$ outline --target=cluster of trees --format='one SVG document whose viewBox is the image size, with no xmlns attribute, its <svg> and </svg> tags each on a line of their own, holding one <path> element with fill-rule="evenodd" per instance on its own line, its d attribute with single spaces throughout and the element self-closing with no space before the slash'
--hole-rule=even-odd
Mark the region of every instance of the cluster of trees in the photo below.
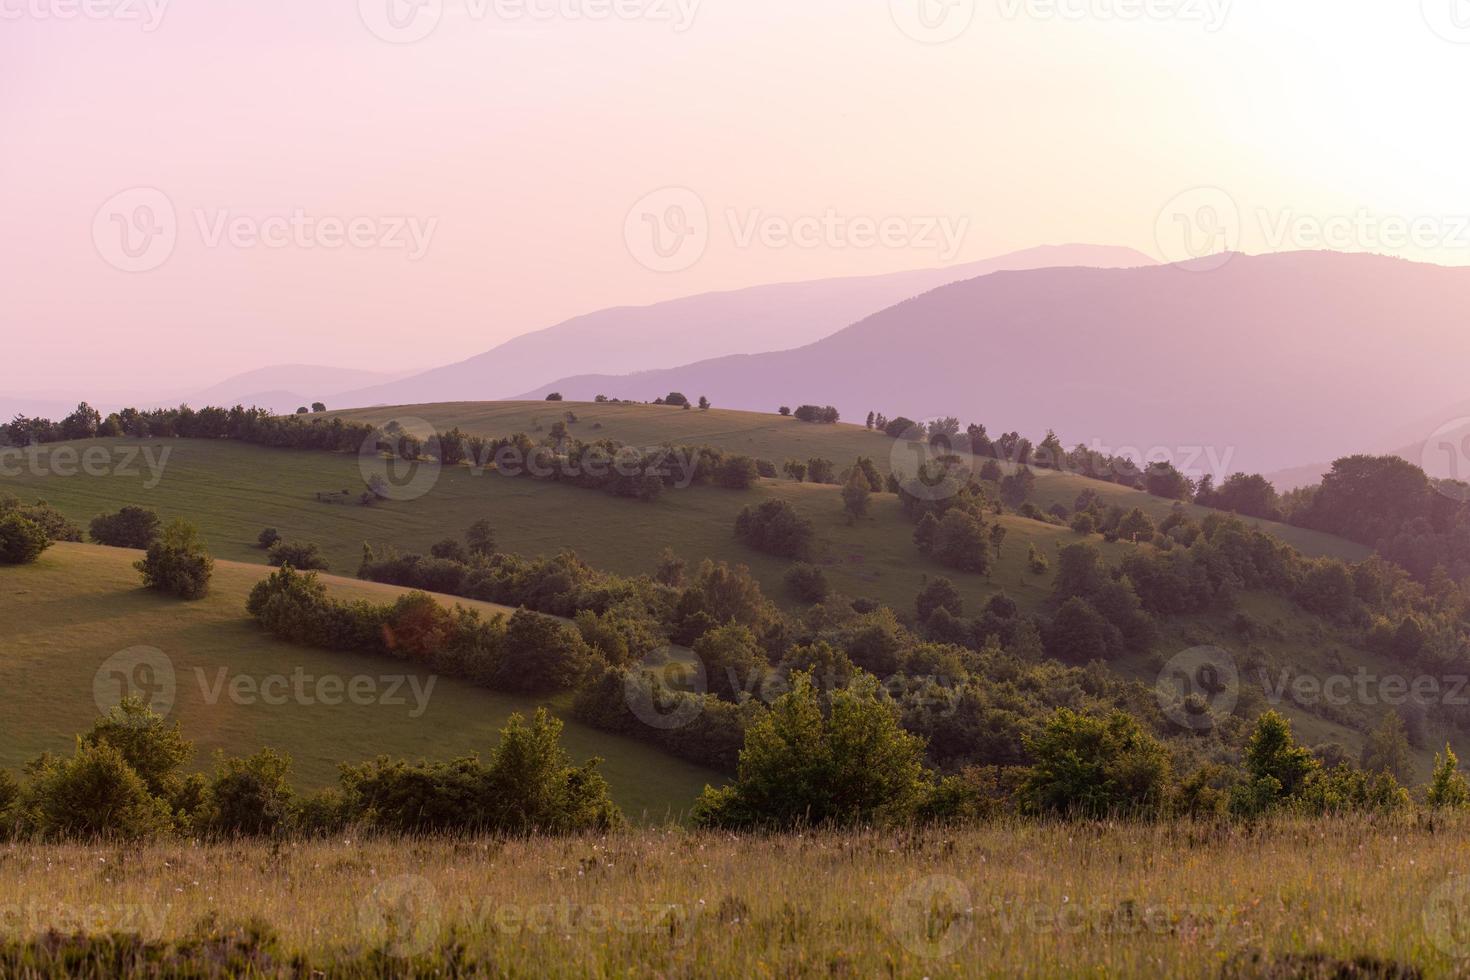
<svg viewBox="0 0 1470 980">
<path fill-rule="evenodd" d="M 369 653 L 404 660 L 493 689 L 541 694 L 573 689 L 589 674 L 607 663 L 599 652 L 590 647 L 575 627 L 548 616 L 522 608 L 508 619 L 501 614 L 487 620 L 476 611 L 457 606 L 449 610 L 421 591 L 408 593 L 392 603 L 346 602 L 330 598 L 315 572 L 297 572 L 288 564 L 252 588 L 246 610 L 265 629 L 280 639 L 325 649 Z"/>
<path fill-rule="evenodd" d="M 394 422 L 379 428 L 368 424 L 299 415 L 279 417 L 259 408 L 181 408 L 145 411 L 126 409 L 94 424 L 87 421 L 97 414 L 84 406 L 61 423 L 20 418 L 0 429 L 11 443 L 22 446 L 79 438 L 126 435 L 141 438 L 171 438 L 230 439 L 269 447 L 358 453 L 366 450 L 410 460 L 431 459 L 452 467 L 468 461 L 484 467 L 507 459 L 511 465 L 500 471 L 551 479 L 627 497 L 654 499 L 666 488 L 684 482 L 741 489 L 751 487 L 761 475 L 755 459 L 706 446 L 668 446 L 647 452 L 610 439 L 584 443 L 568 437 L 567 422 L 558 422 L 546 440 L 538 441 L 523 433 L 495 439 L 463 433 L 458 427 L 426 437 L 415 436 Z"/>
<path fill-rule="evenodd" d="M 1294 525 L 1324 531 L 1373 547 L 1383 557 L 1405 568 L 1418 582 L 1433 584 L 1436 578 L 1462 582 L 1470 578 L 1470 485 L 1453 481 L 1432 479 L 1419 467 L 1393 456 L 1354 456 L 1337 460 L 1321 484 L 1289 493 L 1283 502 L 1287 520 Z"/>
<path fill-rule="evenodd" d="M 410 763 L 386 759 L 342 768 L 339 787 L 300 798 L 291 787 L 291 758 L 267 748 L 248 758 L 217 756 L 211 775 L 186 772 L 194 750 L 177 723 L 170 725 L 140 700 L 128 699 L 79 737 L 72 756 L 44 755 L 27 765 L 24 785 L 0 769 L 0 839 L 146 839 L 187 835 L 219 838 L 324 835 L 350 826 L 365 831 L 401 834 L 484 832 L 518 834 L 599 831 L 621 824 L 622 818 L 594 761 L 575 767 L 560 744 L 561 723 L 542 710 L 530 722 L 513 715 L 486 761 L 474 756 L 445 763 Z"/>
<path fill-rule="evenodd" d="M 1316 814 L 1397 811 L 1410 807 L 1410 796 L 1390 771 L 1339 763 L 1330 767 L 1295 742 L 1289 723 L 1275 711 L 1262 714 L 1243 742 L 1236 765 L 1200 765 L 1178 778 L 1174 752 L 1135 718 L 1122 711 L 1100 714 L 1059 707 L 1019 741 L 1025 763 L 1009 767 L 971 766 L 946 776 L 925 766 L 925 741 L 904 728 L 896 706 L 870 676 L 860 675 L 845 687 L 824 692 L 807 674 L 797 674 L 790 689 L 748 731 L 732 784 L 706 790 L 692 814 L 697 825 L 741 829 L 769 829 L 807 826 L 907 824 L 916 820 L 974 820 L 1002 815 L 1077 818 L 1254 818 L 1273 812 Z M 1448 746 L 1424 797 L 1431 808 L 1470 807 L 1470 790 Z"/>
<path fill-rule="evenodd" d="M 807 404 L 799 406 L 792 414 L 789 409 L 782 411 L 782 415 L 793 414 L 796 419 L 803 422 L 825 424 L 836 424 L 840 419 L 840 414 L 837 408 L 830 405 L 826 406 L 819 406 Z"/>
</svg>

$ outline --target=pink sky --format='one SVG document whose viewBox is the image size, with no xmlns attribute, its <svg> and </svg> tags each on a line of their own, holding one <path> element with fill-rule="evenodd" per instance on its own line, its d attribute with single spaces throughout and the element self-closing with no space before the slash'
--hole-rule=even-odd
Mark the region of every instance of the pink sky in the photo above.
<svg viewBox="0 0 1470 980">
<path fill-rule="evenodd" d="M 1193 187 L 1221 188 L 1238 211 L 1233 242 L 1250 251 L 1314 246 L 1313 228 L 1337 235 L 1326 243 L 1460 265 L 1470 258 L 1470 184 L 1463 179 L 1470 143 L 1460 104 L 1470 78 L 1470 30 L 1449 17 L 1453 1 L 1149 0 L 1165 16 L 1122 18 L 1115 0 L 951 0 L 970 26 L 943 44 L 921 43 L 909 1 L 785 0 L 618 0 L 649 12 L 643 19 L 525 18 L 488 0 L 446 0 L 434 32 L 414 44 L 385 43 L 364 22 L 385 23 L 373 0 L 357 0 L 166 3 L 153 31 L 143 24 L 165 0 L 87 0 L 106 16 L 72 15 L 82 0 L 0 0 L 0 208 L 10 227 L 0 239 L 0 323 L 9 363 L 27 366 L 12 388 L 75 391 L 182 386 L 273 363 L 304 362 L 387 370 L 450 362 L 582 311 L 749 284 L 942 265 L 1049 242 L 1116 243 L 1172 259 L 1160 212 Z M 668 186 L 693 190 L 708 219 L 702 253 L 673 256 L 674 272 L 649 269 L 646 244 L 629 246 L 630 208 Z M 107 201 L 135 187 L 161 190 L 175 215 L 172 253 L 148 272 L 121 271 Z M 251 238 L 296 212 L 328 226 L 269 248 Z M 357 217 L 363 247 L 326 248 Z M 888 241 L 865 246 L 863 228 L 892 221 Z M 1415 242 L 1396 242 L 1393 220 L 1413 222 Z M 791 227 L 818 235 L 808 247 L 785 241 Z M 119 215 L 137 217 L 138 193 L 121 198 Z M 921 235 L 931 220 L 963 235 Z M 1220 197 L 1184 197 L 1192 214 Z M 743 242 L 755 218 L 775 221 Z"/>
</svg>

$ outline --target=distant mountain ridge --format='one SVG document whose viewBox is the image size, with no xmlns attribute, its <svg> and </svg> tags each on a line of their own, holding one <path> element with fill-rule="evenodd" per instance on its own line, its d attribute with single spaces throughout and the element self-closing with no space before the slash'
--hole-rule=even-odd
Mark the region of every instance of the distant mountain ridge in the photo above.
<svg viewBox="0 0 1470 980">
<path fill-rule="evenodd" d="M 1152 265 L 1154 260 L 1132 249 L 1111 246 L 1061 245 L 1034 248 L 965 265 L 870 276 L 765 285 L 687 297 L 640 307 L 615 307 L 572 318 L 554 326 L 518 336 L 476 357 L 388 383 L 343 392 L 339 400 L 356 407 L 443 401 L 503 399 L 564 376 L 588 373 L 613 374 L 675 366 L 718 356 L 790 349 L 817 341 L 873 313 L 938 286 L 1005 269 L 1024 269 L 1063 265 L 1126 267 Z"/>
<path fill-rule="evenodd" d="M 1470 355 L 1470 333 L 1462 326 L 1470 301 L 1470 271 L 1367 254 L 1298 252 L 1232 256 L 1226 263 L 1122 269 L 1058 268 L 996 273 L 939 288 L 881 311 L 825 339 L 795 350 L 718 358 L 667 370 L 567 377 L 523 393 L 533 399 L 555 389 L 578 401 L 598 394 L 646 401 L 675 389 L 725 407 L 770 410 L 780 404 L 835 404 L 849 420 L 873 410 L 919 418 L 949 414 L 1038 438 L 1053 427 L 1068 447 L 1082 441 L 1107 449 L 1163 450 L 1180 465 L 1192 452 L 1214 453 L 1217 469 L 1268 471 L 1353 452 L 1380 433 L 1415 424 L 1463 398 L 1463 366 Z"/>
</svg>

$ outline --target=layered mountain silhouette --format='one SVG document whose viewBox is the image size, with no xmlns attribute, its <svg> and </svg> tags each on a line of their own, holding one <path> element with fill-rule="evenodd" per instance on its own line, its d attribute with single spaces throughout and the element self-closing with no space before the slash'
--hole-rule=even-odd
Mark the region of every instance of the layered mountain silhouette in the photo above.
<svg viewBox="0 0 1470 980">
<path fill-rule="evenodd" d="M 589 314 L 518 337 L 474 358 L 385 384 L 361 387 L 338 395 L 338 401 L 356 406 L 506 398 L 561 377 L 592 372 L 612 374 L 674 366 L 723 355 L 789 349 L 816 341 L 897 302 L 942 285 L 1001 270 L 1070 265 L 1121 267 L 1152 265 L 1154 260 L 1132 249 L 1111 246 L 1065 245 L 1040 247 L 964 265 L 881 275 L 768 285 L 693 296 L 641 307 L 617 307 Z"/>
<path fill-rule="evenodd" d="M 722 407 L 766 410 L 808 403 L 836 405 L 846 420 L 860 420 L 870 409 L 917 419 L 950 415 L 987 424 L 992 432 L 1016 429 L 1036 439 L 1053 427 L 1068 446 L 1089 442 L 1109 451 L 1163 449 L 1177 464 L 1197 448 L 1214 454 L 1215 464 L 1202 470 L 1272 471 L 1362 450 L 1406 426 L 1422 427 L 1465 396 L 1464 364 L 1470 363 L 1470 271 L 1366 254 L 1297 252 L 1231 257 L 1224 263 L 1120 269 L 1062 268 L 999 272 L 938 288 L 888 308 L 820 341 L 794 350 L 717 358 L 666 370 L 566 377 L 524 392 L 536 399 L 555 389 L 574 401 L 607 396 L 647 401 L 676 390 Z"/>
</svg>

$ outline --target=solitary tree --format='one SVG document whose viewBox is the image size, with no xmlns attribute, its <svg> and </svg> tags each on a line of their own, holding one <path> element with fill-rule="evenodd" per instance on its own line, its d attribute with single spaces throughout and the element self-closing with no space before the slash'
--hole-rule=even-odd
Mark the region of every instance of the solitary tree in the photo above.
<svg viewBox="0 0 1470 980">
<path fill-rule="evenodd" d="M 842 490 L 844 506 L 850 525 L 868 514 L 871 490 L 867 476 L 859 467 L 853 467 Z"/>
</svg>

